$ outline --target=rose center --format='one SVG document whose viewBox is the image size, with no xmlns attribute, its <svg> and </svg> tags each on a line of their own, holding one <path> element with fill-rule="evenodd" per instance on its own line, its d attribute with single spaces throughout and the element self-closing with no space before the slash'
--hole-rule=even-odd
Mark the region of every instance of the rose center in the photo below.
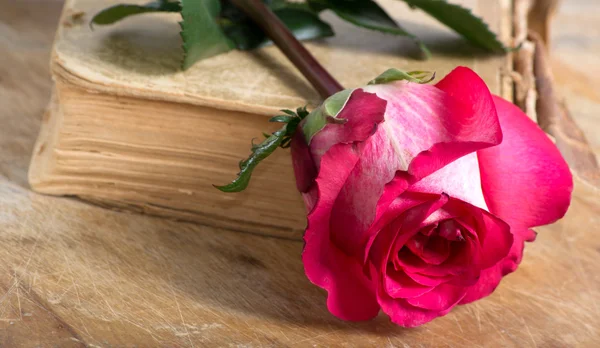
<svg viewBox="0 0 600 348">
<path fill-rule="evenodd" d="M 400 250 L 397 256 L 400 263 L 412 265 L 420 264 L 439 265 L 446 261 L 451 255 L 453 250 L 459 249 L 464 245 L 465 239 L 464 235 L 468 233 L 461 225 L 450 219 L 426 226 L 423 228 L 406 242 L 406 243 Z"/>
</svg>

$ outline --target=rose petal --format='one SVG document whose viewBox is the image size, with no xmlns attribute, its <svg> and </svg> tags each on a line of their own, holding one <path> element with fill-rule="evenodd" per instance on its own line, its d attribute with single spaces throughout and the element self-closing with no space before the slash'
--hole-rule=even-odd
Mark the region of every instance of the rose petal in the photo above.
<svg viewBox="0 0 600 348">
<path fill-rule="evenodd" d="M 452 307 L 444 311 L 434 311 L 421 308 L 410 305 L 406 300 L 395 299 L 385 294 L 381 290 L 381 295 L 378 291 L 378 299 L 382 310 L 390 317 L 391 321 L 397 325 L 404 327 L 416 327 L 427 323 L 436 318 L 441 317 L 449 313 Z"/>
<path fill-rule="evenodd" d="M 361 89 L 356 89 L 352 93 L 337 118 L 347 120 L 342 124 L 328 124 L 312 138 L 310 148 L 306 142 L 303 132 L 297 131 L 292 138 L 291 151 L 297 187 L 300 192 L 306 192 L 317 176 L 321 158 L 329 149 L 333 145 L 339 143 L 350 143 L 356 141 L 363 141 L 373 134 L 378 124 L 383 121 L 387 102 L 374 94 L 365 92 Z M 302 130 L 304 122 L 297 127 Z"/>
<path fill-rule="evenodd" d="M 405 245 L 413 254 L 419 257 L 421 257 L 424 251 L 425 246 L 428 242 L 428 238 L 420 233 L 416 233 L 411 239 L 409 239 Z"/>
<path fill-rule="evenodd" d="M 502 140 L 502 132 L 491 95 L 485 83 L 475 72 L 465 67 L 457 67 L 443 79 L 434 86 L 446 93 L 463 108 L 455 106 L 455 112 L 452 118 L 444 119 L 450 135 L 451 140 L 433 142 L 431 148 L 419 154 L 410 164 L 409 173 L 417 177 L 421 178 L 432 173 L 453 161 L 477 150 L 499 144 Z"/>
<path fill-rule="evenodd" d="M 400 299 L 395 299 L 387 294 L 383 282 L 377 288 L 376 294 L 378 302 L 382 309 L 390 318 L 393 323 L 405 327 L 415 327 L 426 323 L 449 312 L 451 308 L 444 311 L 433 311 L 413 306 L 409 304 L 406 300 Z M 371 273 L 376 273 L 376 267 L 371 264 Z"/>
<path fill-rule="evenodd" d="M 420 258 L 414 254 L 407 248 L 403 248 L 398 252 L 396 256 L 393 260 L 396 269 L 411 273 L 419 273 L 425 269 L 427 269 L 430 265 L 426 263 Z"/>
<path fill-rule="evenodd" d="M 477 120 L 471 125 L 477 128 L 471 128 L 470 130 L 479 134 L 480 139 L 495 139 L 495 141 L 501 141 L 502 133 L 496 112 L 496 107 L 493 101 L 493 98 L 484 81 L 473 71 L 466 67 L 457 67 L 434 86 L 447 93 L 458 101 L 466 105 L 470 105 Z M 478 114 L 488 115 L 488 117 L 483 118 Z M 501 139 L 496 139 L 499 134 Z M 464 131 L 469 131 L 469 129 L 464 129 Z"/>
<path fill-rule="evenodd" d="M 489 268 L 482 271 L 481 276 L 477 283 L 471 287 L 464 298 L 462 299 L 461 304 L 469 303 L 490 295 L 496 288 L 504 276 L 514 271 L 522 260 L 524 245 L 524 241 L 531 238 L 533 231 L 527 230 L 523 230 L 514 232 L 514 242 L 510 251 L 507 257 L 497 264 Z"/>
<path fill-rule="evenodd" d="M 463 287 L 459 287 L 447 284 L 442 284 L 429 291 L 420 296 L 406 299 L 408 303 L 416 307 L 436 311 L 445 311 L 450 309 L 456 305 L 464 297 L 467 292 L 467 288 Z"/>
<path fill-rule="evenodd" d="M 440 224 L 445 220 L 450 220 L 458 216 L 447 211 L 442 207 L 435 212 L 427 218 L 424 222 L 424 224 L 428 225 L 433 224 Z M 409 194 L 414 194 L 413 192 L 408 191 L 402 195 L 405 196 Z"/>
<path fill-rule="evenodd" d="M 428 237 L 429 237 L 435 232 L 436 232 L 438 225 L 437 223 L 432 223 L 434 224 L 429 224 L 425 227 L 420 230 L 419 232 L 424 235 Z"/>
<path fill-rule="evenodd" d="M 370 250 L 375 239 L 380 231 L 395 220 L 403 213 L 409 209 L 440 196 L 415 194 L 410 194 L 400 197 L 397 196 L 409 185 L 403 172 L 398 172 L 393 180 L 385 186 L 384 192 L 378 203 L 376 214 L 377 218 L 375 223 L 371 225 L 365 236 L 369 236 L 369 240 L 363 245 L 363 249 L 358 252 L 365 265 L 370 251 Z M 394 240 L 391 238 L 390 243 Z"/>
<path fill-rule="evenodd" d="M 397 253 L 408 240 L 417 233 L 422 226 L 422 221 L 445 204 L 449 198 L 443 194 L 436 196 L 430 196 L 429 200 L 407 210 L 396 218 L 392 223 L 387 225 L 367 243 L 367 250 L 369 250 L 369 257 L 374 264 L 379 265 L 381 273 L 385 272 L 388 263 L 391 259 L 391 253 Z"/>
<path fill-rule="evenodd" d="M 438 265 L 445 261 L 449 257 L 450 253 L 450 245 L 449 241 L 444 238 L 435 235 L 430 237 L 423 252 L 420 256 L 426 263 L 433 265 Z"/>
<path fill-rule="evenodd" d="M 369 236 L 366 232 L 374 221 L 377 211 L 377 204 L 383 193 L 385 185 L 393 180 L 397 167 L 394 153 L 389 151 L 378 154 L 382 157 L 376 159 L 372 157 L 376 148 L 380 146 L 373 137 L 366 142 L 357 145 L 362 155 L 360 160 L 349 177 L 336 200 L 332 212 L 332 225 L 330 226 L 333 240 L 349 255 L 362 255 L 364 246 Z M 385 168 L 378 161 L 388 159 Z"/>
<path fill-rule="evenodd" d="M 498 144 L 502 139 L 495 108 L 486 106 L 492 105 L 490 92 L 483 82 L 475 73 L 451 73 L 446 84 L 470 84 L 471 88 L 467 90 L 460 89 L 465 93 L 478 93 L 482 100 L 474 105 L 466 103 L 462 94 L 457 92 L 452 95 L 441 88 L 435 86 L 401 82 L 382 85 L 367 86 L 364 90 L 376 93 L 378 97 L 388 100 L 384 122 L 379 125 L 376 132 L 363 143 L 357 145 L 361 148 L 361 159 L 351 174 L 337 199 L 332 212 L 332 221 L 342 222 L 331 226 L 333 237 L 345 252 L 351 255 L 359 254 L 368 238 L 369 227 L 378 217 L 376 213 L 379 199 L 383 193 L 385 184 L 391 181 L 397 171 L 408 171 L 411 183 L 418 181 L 430 174 L 459 158 L 482 148 Z"/>
<path fill-rule="evenodd" d="M 494 97 L 504 135 L 504 141 L 499 146 L 478 151 L 483 192 L 490 211 L 504 220 L 514 229 L 525 229 L 551 223 L 564 216 L 570 203 L 573 181 L 568 166 L 548 136 L 516 106 L 498 97 Z"/>
<path fill-rule="evenodd" d="M 292 163 L 293 165 L 297 188 L 302 193 L 307 192 L 310 188 L 317 176 L 317 169 L 311 155 L 310 150 L 306 142 L 303 133 L 297 130 L 292 139 L 291 146 Z"/>
<path fill-rule="evenodd" d="M 305 204 L 306 210 L 309 214 L 310 213 L 318 201 L 318 195 L 319 191 L 317 185 L 313 184 L 309 189 L 308 191 L 302 193 L 302 197 Z"/>
<path fill-rule="evenodd" d="M 342 253 L 330 240 L 328 228 L 332 205 L 347 177 L 358 160 L 358 156 L 350 144 L 339 144 L 333 146 L 322 158 L 321 167 L 316 183 L 318 190 L 318 201 L 308 217 L 308 226 L 304 235 L 305 245 L 302 257 L 307 277 L 315 284 L 327 290 L 328 294 L 327 305 L 332 314 L 344 320 L 366 320 L 374 317 L 379 313 L 379 308 L 371 282 L 362 274 L 362 264 Z"/>
<path fill-rule="evenodd" d="M 463 233 L 460 227 L 462 227 L 453 219 L 448 220 L 444 220 L 439 223 L 439 236 L 449 241 L 464 241 Z"/>
<path fill-rule="evenodd" d="M 496 217 L 484 211 L 480 211 L 480 214 L 476 216 L 479 226 L 475 228 L 479 231 L 478 235 L 481 248 L 481 257 L 482 255 L 481 265 L 482 269 L 488 268 L 499 262 L 505 257 L 507 256 L 513 244 L 514 238 L 509 226 L 504 222 Z"/>
<path fill-rule="evenodd" d="M 386 271 L 384 283 L 385 283 L 385 289 L 388 295 L 394 298 L 410 298 L 420 296 L 433 289 L 431 286 L 424 286 L 416 282 L 401 271 L 399 272 L 394 270 L 393 267 L 388 266 Z"/>
<path fill-rule="evenodd" d="M 398 234 L 401 227 L 404 221 L 401 217 L 405 212 L 422 204 L 439 199 L 439 195 L 424 195 L 411 193 L 406 195 L 401 195 L 400 197 L 396 197 L 391 204 L 381 206 L 386 208 L 385 210 L 378 207 L 377 214 L 380 215 L 376 223 L 371 226 L 368 234 L 370 237 L 363 250 L 365 263 L 371 247 L 379 231 L 387 227 L 391 224 L 395 222 L 397 227 L 392 232 L 394 236 Z M 398 189 L 409 186 L 408 184 L 402 185 L 398 184 Z M 390 245 L 394 240 L 393 236 L 390 238 Z M 385 193 L 384 195 L 380 201 L 385 200 Z M 411 236 L 406 236 L 404 237 L 408 238 Z M 420 224 L 423 222 L 417 222 Z"/>
<path fill-rule="evenodd" d="M 472 277 L 477 277 L 481 269 L 480 262 L 480 249 L 477 241 L 468 235 L 463 242 L 453 242 L 451 246 L 451 253 L 448 259 L 440 265 L 428 265 L 417 272 L 424 275 L 428 275 L 436 277 L 442 277 L 448 275 Z"/>
<path fill-rule="evenodd" d="M 448 275 L 440 277 L 436 277 L 424 275 L 417 273 L 406 272 L 406 275 L 412 279 L 416 282 L 422 285 L 432 287 L 437 286 L 443 283 L 445 283 L 452 279 L 455 276 L 451 275 Z"/>
<path fill-rule="evenodd" d="M 310 150 L 318 169 L 322 155 L 326 153 L 330 147 L 336 144 L 341 143 L 363 142 L 374 134 L 379 124 L 384 121 L 384 118 L 387 102 L 373 93 L 366 92 L 362 89 L 357 89 L 353 91 L 345 105 L 336 118 L 345 120 L 345 124 L 329 123 L 311 139 Z"/>
<path fill-rule="evenodd" d="M 488 268 L 497 263 L 507 255 L 513 244 L 513 235 L 508 224 L 497 217 L 484 210 L 464 202 L 451 198 L 445 208 L 447 210 L 459 214 L 458 211 L 462 209 L 461 217 L 457 217 L 454 221 L 460 223 L 463 228 L 470 232 L 471 235 L 476 236 L 481 247 L 481 257 L 482 255 L 481 265 L 482 269 Z M 469 222 L 474 224 L 473 226 Z"/>
<path fill-rule="evenodd" d="M 482 209 L 487 210 L 487 206 L 482 192 L 478 158 L 476 153 L 472 153 L 458 159 L 412 185 L 407 189 L 412 192 L 433 193 L 438 194 L 443 191 L 450 196 L 469 203 Z"/>
</svg>

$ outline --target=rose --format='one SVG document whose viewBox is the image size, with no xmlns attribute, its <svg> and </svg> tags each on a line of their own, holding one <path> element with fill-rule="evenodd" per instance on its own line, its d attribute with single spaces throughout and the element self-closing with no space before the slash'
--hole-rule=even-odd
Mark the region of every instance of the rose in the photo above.
<svg viewBox="0 0 600 348">
<path fill-rule="evenodd" d="M 503 276 L 515 270 L 521 260 L 525 241 L 533 241 L 535 237 L 532 227 L 550 223 L 562 217 L 569 206 L 573 180 L 567 165 L 554 145 L 538 126 L 512 104 L 491 94 L 481 79 L 468 68 L 458 68 L 434 86 L 404 81 L 368 86 L 334 98 L 328 103 L 341 109 L 335 117 L 314 113 L 307 117 L 292 141 L 292 153 L 298 188 L 302 193 L 309 213 L 302 258 L 308 279 L 328 292 L 327 304 L 331 313 L 344 320 L 365 320 L 375 317 L 381 308 L 397 324 L 410 327 L 420 325 L 449 312 L 455 305 L 468 303 L 489 295 L 497 286 Z M 321 129 L 314 130 L 314 119 L 329 120 Z"/>
</svg>

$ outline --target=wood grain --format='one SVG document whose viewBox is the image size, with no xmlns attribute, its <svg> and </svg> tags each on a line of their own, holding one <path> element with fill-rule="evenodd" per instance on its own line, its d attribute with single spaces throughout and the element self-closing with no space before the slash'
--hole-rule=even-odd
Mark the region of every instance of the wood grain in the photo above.
<svg viewBox="0 0 600 348">
<path fill-rule="evenodd" d="M 598 347 L 600 343 L 600 242 L 596 235 L 600 217 L 600 193 L 577 182 L 572 206 L 566 217 L 554 225 L 538 229 L 538 241 L 527 246 L 523 263 L 517 272 L 507 277 L 492 296 L 476 303 L 458 308 L 445 317 L 417 329 L 404 329 L 393 326 L 383 315 L 369 322 L 349 323 L 335 319 L 325 309 L 325 294 L 305 278 L 299 256 L 303 242 L 293 238 L 274 238 L 105 210 L 73 199 L 42 196 L 31 192 L 26 185 L 26 170 L 44 108 L 50 97 L 48 55 L 61 4 L 56 1 L 24 1 L 0 0 L 0 139 L 0 317 L 0 346 L 5 347 L 313 347 Z M 591 122 L 586 132 L 600 131 L 598 123 Z"/>
</svg>

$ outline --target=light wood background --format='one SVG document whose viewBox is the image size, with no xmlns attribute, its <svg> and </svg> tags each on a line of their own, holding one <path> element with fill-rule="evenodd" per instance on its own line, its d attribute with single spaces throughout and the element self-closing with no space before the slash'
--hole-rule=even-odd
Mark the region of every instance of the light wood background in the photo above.
<svg viewBox="0 0 600 348">
<path fill-rule="evenodd" d="M 395 328 L 383 314 L 371 322 L 347 323 L 330 316 L 325 307 L 325 294 L 305 279 L 299 255 L 303 244 L 297 236 L 274 238 L 109 211 L 73 199 L 49 197 L 31 193 L 26 182 L 27 166 L 51 88 L 48 66 L 50 47 L 61 5 L 60 1 L 0 0 L 0 347 L 199 347 L 203 346 L 268 347 L 362 346 L 391 347 L 600 347 L 600 192 L 577 181 L 572 206 L 564 220 L 540 230 L 537 242 L 527 245 L 524 262 L 517 272 L 508 276 L 493 295 L 472 305 L 458 307 L 449 315 L 417 329 Z M 581 124 L 596 152 L 600 154 L 600 95 L 596 87 L 600 82 L 600 4 L 594 1 L 571 0 L 564 3 L 556 20 L 553 49 L 556 77 L 577 121 Z"/>
</svg>

